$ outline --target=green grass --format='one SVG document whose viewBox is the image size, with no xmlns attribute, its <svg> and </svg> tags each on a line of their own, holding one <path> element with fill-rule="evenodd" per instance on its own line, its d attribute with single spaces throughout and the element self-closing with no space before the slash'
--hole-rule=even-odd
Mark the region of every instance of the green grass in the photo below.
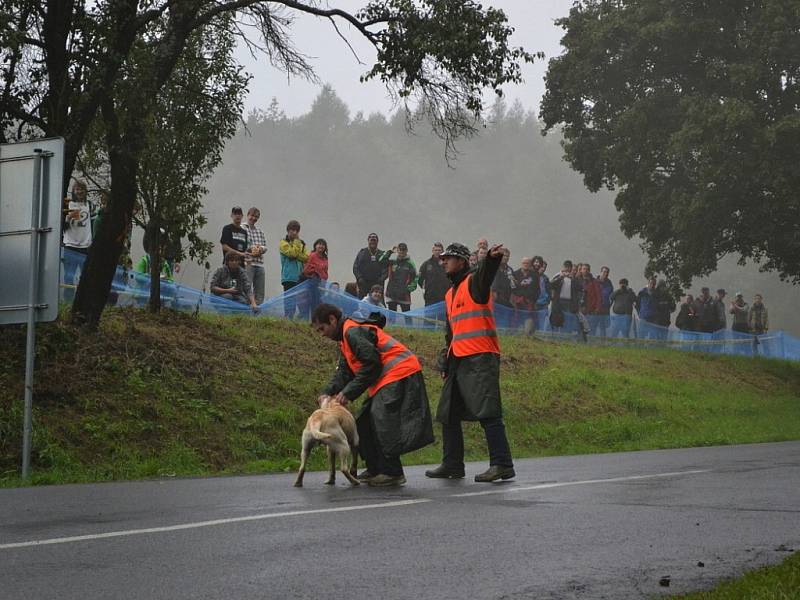
<svg viewBox="0 0 800 600">
<path fill-rule="evenodd" d="M 317 395 L 336 366 L 337 346 L 319 337 L 307 324 L 243 317 L 193 317 L 169 312 L 156 316 L 128 309 L 108 309 L 97 335 L 77 331 L 63 320 L 38 326 L 32 469 L 32 484 L 98 481 L 172 476 L 289 471 L 298 468 L 300 434 Z M 800 439 L 800 363 L 682 352 L 551 343 L 523 337 L 504 337 L 501 382 L 507 428 L 515 457 L 524 457 L 789 440 Z M 24 327 L 4 327 L 0 333 L 0 486 L 19 486 L 24 365 Z M 443 341 L 441 333 L 400 329 L 392 332 L 419 355 L 424 364 L 429 396 L 434 406 L 441 390 L 441 378 L 432 368 Z M 479 425 L 465 425 L 467 460 L 485 460 L 485 443 Z M 439 444 L 403 457 L 406 464 L 439 462 Z M 324 452 L 313 453 L 311 468 L 322 468 Z"/>
<path fill-rule="evenodd" d="M 797 600 L 800 596 L 800 553 L 795 553 L 777 566 L 767 567 L 750 572 L 738 579 L 724 582 L 713 590 L 685 595 L 673 596 L 674 600 Z"/>
</svg>

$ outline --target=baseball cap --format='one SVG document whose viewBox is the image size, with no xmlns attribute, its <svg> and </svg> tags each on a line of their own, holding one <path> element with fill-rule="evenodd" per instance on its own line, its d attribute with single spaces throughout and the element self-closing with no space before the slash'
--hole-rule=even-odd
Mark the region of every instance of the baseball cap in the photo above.
<svg viewBox="0 0 800 600">
<path fill-rule="evenodd" d="M 440 256 L 440 258 L 445 258 L 450 256 L 463 259 L 467 261 L 470 259 L 471 252 L 465 245 L 458 243 L 453 243 L 448 245 L 444 252 Z"/>
</svg>

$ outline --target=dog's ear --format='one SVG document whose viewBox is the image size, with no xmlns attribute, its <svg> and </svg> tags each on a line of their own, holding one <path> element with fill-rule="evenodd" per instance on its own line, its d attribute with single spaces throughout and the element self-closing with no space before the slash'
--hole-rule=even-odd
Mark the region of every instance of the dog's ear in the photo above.
<svg viewBox="0 0 800 600">
<path fill-rule="evenodd" d="M 320 408 L 322 408 L 326 407 L 329 403 L 331 398 L 329 395 L 323 395 L 325 394 L 321 395 L 317 398 L 317 403 Z"/>
</svg>

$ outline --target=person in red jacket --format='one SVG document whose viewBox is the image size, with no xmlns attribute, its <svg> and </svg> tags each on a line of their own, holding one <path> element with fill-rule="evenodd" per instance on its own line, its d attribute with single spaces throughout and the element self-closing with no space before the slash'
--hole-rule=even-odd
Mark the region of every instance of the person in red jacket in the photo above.
<svg viewBox="0 0 800 600">
<path fill-rule="evenodd" d="M 316 278 L 322 281 L 327 281 L 328 277 L 328 249 L 327 242 L 321 238 L 314 241 L 313 250 L 309 255 L 302 271 L 303 276 L 307 279 Z"/>
<path fill-rule="evenodd" d="M 589 332 L 594 335 L 596 331 L 599 318 L 598 316 L 602 314 L 603 307 L 601 286 L 592 274 L 590 264 L 586 263 L 582 263 L 579 268 L 577 280 L 582 287 L 582 291 L 580 303 L 580 313 L 585 316 L 589 317 L 587 320 L 589 328 Z"/>
<path fill-rule="evenodd" d="M 321 238 L 315 241 L 313 245 L 313 249 L 303 267 L 302 273 L 302 279 L 307 279 L 312 280 L 312 285 L 309 292 L 309 310 L 313 311 L 320 302 L 320 288 L 328 278 L 328 251 L 327 242 Z M 301 314 L 305 314 L 306 310 L 301 310 Z"/>
</svg>

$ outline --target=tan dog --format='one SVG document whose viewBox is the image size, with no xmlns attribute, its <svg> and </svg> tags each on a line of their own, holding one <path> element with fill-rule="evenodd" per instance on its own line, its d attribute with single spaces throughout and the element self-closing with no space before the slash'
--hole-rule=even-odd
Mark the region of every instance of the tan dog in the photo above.
<svg viewBox="0 0 800 600">
<path fill-rule="evenodd" d="M 332 486 L 335 482 L 335 461 L 339 458 L 341 471 L 352 485 L 360 485 L 355 476 L 357 471 L 358 453 L 358 436 L 353 415 L 344 407 L 337 403 L 333 402 L 331 396 L 322 396 L 320 403 L 320 408 L 312 413 L 308 419 L 302 437 L 301 463 L 294 487 L 302 487 L 308 456 L 313 447 L 321 444 L 326 446 L 329 465 L 329 476 L 325 483 Z M 352 456 L 352 466 L 349 464 Z"/>
</svg>

